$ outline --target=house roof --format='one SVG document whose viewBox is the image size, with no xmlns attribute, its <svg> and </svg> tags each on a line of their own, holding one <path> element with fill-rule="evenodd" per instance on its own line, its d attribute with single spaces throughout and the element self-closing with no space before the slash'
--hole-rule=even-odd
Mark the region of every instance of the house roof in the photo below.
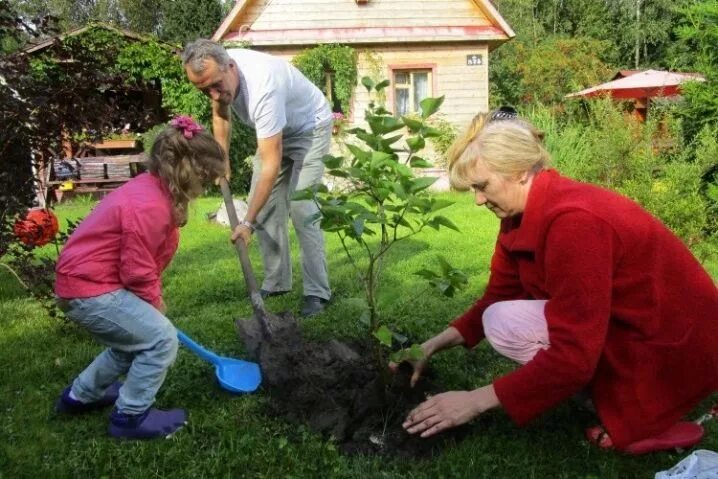
<svg viewBox="0 0 718 479">
<path fill-rule="evenodd" d="M 79 35 L 93 28 L 99 28 L 115 32 L 125 37 L 138 41 L 156 41 L 178 54 L 182 50 L 174 45 L 164 42 L 159 41 L 153 37 L 118 28 L 108 24 L 102 23 L 92 23 L 85 26 L 73 29 L 63 33 L 43 40 L 38 43 L 30 44 L 21 50 L 25 53 L 32 53 L 43 50 L 52 45 L 57 38 L 62 39 L 73 36 Z"/>
<path fill-rule="evenodd" d="M 697 73 L 684 73 L 654 70 L 646 70 L 570 94 L 566 97 L 591 97 L 605 95 L 618 99 L 635 99 L 674 96 L 680 94 L 680 84 L 689 81 L 704 81 L 704 77 Z"/>
<path fill-rule="evenodd" d="M 514 37 L 515 33 L 489 0 L 466 0 L 471 4 L 478 8 L 489 24 L 481 25 L 473 23 L 463 25 L 459 24 L 443 25 L 434 24 L 418 25 L 402 25 L 400 20 L 391 21 L 391 26 L 385 25 L 369 26 L 360 22 L 355 25 L 342 24 L 333 27 L 330 20 L 325 21 L 320 28 L 253 28 L 254 24 L 247 16 L 248 12 L 254 4 L 262 3 L 257 0 L 239 0 L 211 38 L 216 41 L 247 41 L 254 45 L 270 46 L 293 45 L 304 45 L 320 43 L 334 43 L 357 44 L 399 42 L 456 42 L 479 41 L 504 42 Z M 364 8 L 364 6 L 351 5 L 355 8 Z"/>
</svg>

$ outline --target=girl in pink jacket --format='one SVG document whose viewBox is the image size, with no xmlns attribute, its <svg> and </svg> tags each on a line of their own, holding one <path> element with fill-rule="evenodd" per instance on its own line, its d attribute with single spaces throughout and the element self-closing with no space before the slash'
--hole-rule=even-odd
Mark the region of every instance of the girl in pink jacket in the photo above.
<svg viewBox="0 0 718 479">
<path fill-rule="evenodd" d="M 152 407 L 157 392 L 164 380 L 168 368 L 175 358 L 178 346 L 176 330 L 165 316 L 166 309 L 161 290 L 161 274 L 175 254 L 178 245 L 179 229 L 187 220 L 189 201 L 197 197 L 225 171 L 223 150 L 214 139 L 189 117 L 181 116 L 172 120 L 169 126 L 156 138 L 147 163 L 148 173 L 137 176 L 104 198 L 74 232 L 61 253 L 57 264 L 55 290 L 59 306 L 70 319 L 84 327 L 101 343 L 108 346 L 62 393 L 56 404 L 59 412 L 78 413 L 114 404 L 108 432 L 114 437 L 149 438 L 168 436 L 186 423 L 186 412 L 180 409 L 165 411 Z M 121 375 L 127 375 L 124 383 L 116 382 Z"/>
</svg>

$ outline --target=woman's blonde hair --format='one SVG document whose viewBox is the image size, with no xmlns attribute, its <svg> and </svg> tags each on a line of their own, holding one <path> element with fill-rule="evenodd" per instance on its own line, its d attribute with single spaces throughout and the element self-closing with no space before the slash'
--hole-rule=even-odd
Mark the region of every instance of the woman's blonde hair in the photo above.
<svg viewBox="0 0 718 479">
<path fill-rule="evenodd" d="M 528 171 L 535 172 L 548 167 L 550 163 L 550 155 L 543 145 L 543 133 L 526 120 L 517 117 L 507 118 L 495 111 L 476 115 L 463 135 L 458 137 L 447 152 L 451 185 L 458 190 L 468 190 L 472 183 L 472 173 L 477 160 L 481 160 L 488 169 L 507 178 L 514 178 Z"/>
<path fill-rule="evenodd" d="M 174 210 L 174 220 L 179 227 L 187 223 L 188 203 L 203 193 L 204 189 L 225 173 L 224 153 L 221 147 L 210 134 L 205 131 L 195 132 L 190 139 L 186 137 L 182 131 L 172 126 L 168 126 L 156 138 L 146 163 L 149 171 L 157 175 L 167 187 L 172 198 Z"/>
</svg>

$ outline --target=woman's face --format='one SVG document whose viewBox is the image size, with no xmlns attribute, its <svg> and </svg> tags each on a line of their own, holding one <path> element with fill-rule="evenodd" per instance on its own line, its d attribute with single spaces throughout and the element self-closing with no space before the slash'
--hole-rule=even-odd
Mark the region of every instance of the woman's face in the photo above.
<svg viewBox="0 0 718 479">
<path fill-rule="evenodd" d="M 533 176 L 527 172 L 515 178 L 507 178 L 490 170 L 481 159 L 476 159 L 471 175 L 471 187 L 475 197 L 475 201 L 478 206 L 484 205 L 498 217 L 503 219 L 522 213 L 525 209 L 527 199 Z"/>
</svg>

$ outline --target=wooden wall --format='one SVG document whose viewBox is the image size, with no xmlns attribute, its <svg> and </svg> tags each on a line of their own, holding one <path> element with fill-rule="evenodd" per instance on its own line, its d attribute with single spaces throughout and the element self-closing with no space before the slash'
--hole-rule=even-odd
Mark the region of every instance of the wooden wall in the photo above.
<svg viewBox="0 0 718 479">
<path fill-rule="evenodd" d="M 491 25 L 483 13 L 472 0 L 370 0 L 367 4 L 359 5 L 353 0 L 249 0 L 250 2 L 239 23 L 250 25 L 253 30 L 272 30 L 371 27 L 444 26 L 480 26 Z"/>
<path fill-rule="evenodd" d="M 389 67 L 396 67 L 424 65 L 433 67 L 433 96 L 445 95 L 445 99 L 440 111 L 444 116 L 458 128 L 465 128 L 476 113 L 488 111 L 489 84 L 488 79 L 488 44 L 479 44 L 472 46 L 461 44 L 453 45 L 381 46 L 373 47 L 369 50 L 356 47 L 359 57 L 358 66 L 360 80 L 362 76 L 376 77 L 377 69 L 383 77 L 391 80 Z M 362 123 L 364 111 L 369 100 L 366 90 L 361 84 L 355 88 L 355 95 L 352 112 L 354 123 L 358 124 Z M 290 60 L 299 50 L 268 50 L 268 53 Z M 466 55 L 481 54 L 484 63 L 479 66 L 466 66 Z M 393 110 L 393 96 L 389 87 L 386 102 L 388 110 Z"/>
</svg>

